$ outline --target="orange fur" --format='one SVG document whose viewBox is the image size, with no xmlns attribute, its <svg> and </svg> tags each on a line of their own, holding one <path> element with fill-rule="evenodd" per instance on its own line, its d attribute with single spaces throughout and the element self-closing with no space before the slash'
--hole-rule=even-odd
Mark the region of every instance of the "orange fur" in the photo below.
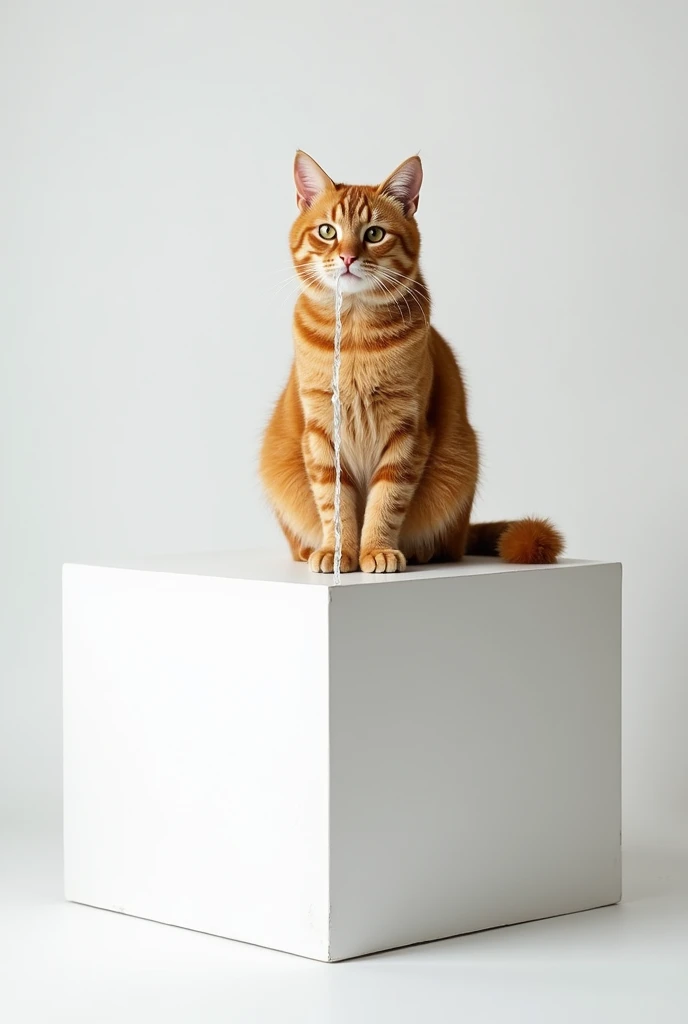
<svg viewBox="0 0 688 1024">
<path fill-rule="evenodd" d="M 529 519 L 513 523 L 468 524 L 480 467 L 477 440 L 468 418 L 463 377 L 450 347 L 430 324 L 430 298 L 419 267 L 420 238 L 415 218 L 422 173 L 418 157 L 406 161 L 380 186 L 337 186 L 311 158 L 299 151 L 294 167 L 300 213 L 290 231 L 291 254 L 302 288 L 294 313 L 294 364 L 264 435 L 260 465 L 262 481 L 296 560 L 308 560 L 312 571 L 332 572 L 334 547 L 333 506 L 334 472 L 331 393 L 335 277 L 345 266 L 341 373 L 342 423 L 342 571 L 392 572 L 404 570 L 407 561 L 458 560 L 466 553 L 501 555 L 506 561 L 524 563 L 554 562 L 563 548 L 562 538 L 549 522 Z"/>
<path fill-rule="evenodd" d="M 532 518 L 527 518 L 510 524 L 500 537 L 498 550 L 501 557 L 507 562 L 519 564 L 546 564 L 554 562 L 563 549 L 563 537 L 549 521 Z"/>
</svg>

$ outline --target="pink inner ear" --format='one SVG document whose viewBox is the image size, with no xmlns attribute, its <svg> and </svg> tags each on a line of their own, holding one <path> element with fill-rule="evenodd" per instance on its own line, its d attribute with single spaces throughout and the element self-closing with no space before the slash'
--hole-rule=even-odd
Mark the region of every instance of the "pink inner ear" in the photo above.
<svg viewBox="0 0 688 1024">
<path fill-rule="evenodd" d="M 403 163 L 387 180 L 380 189 L 382 193 L 392 196 L 401 202 L 405 213 L 415 212 L 418 206 L 420 189 L 422 182 L 422 166 L 419 157 L 412 157 Z"/>
<path fill-rule="evenodd" d="M 333 184 L 331 180 L 314 160 L 305 153 L 298 151 L 294 166 L 294 176 L 297 192 L 297 201 L 309 206 L 318 195 Z"/>
</svg>

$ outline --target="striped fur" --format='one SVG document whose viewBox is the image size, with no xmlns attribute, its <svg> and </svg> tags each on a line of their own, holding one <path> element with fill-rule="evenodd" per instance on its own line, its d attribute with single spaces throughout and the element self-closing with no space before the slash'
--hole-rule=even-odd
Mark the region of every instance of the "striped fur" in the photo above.
<svg viewBox="0 0 688 1024">
<path fill-rule="evenodd" d="M 342 479 L 343 571 L 390 572 L 404 570 L 407 561 L 459 560 L 465 552 L 501 555 L 513 562 L 554 562 L 564 543 L 550 523 L 536 519 L 472 526 L 468 524 L 478 477 L 478 445 L 467 415 L 466 398 L 461 373 L 451 349 L 430 324 L 430 297 L 419 267 L 420 238 L 415 218 L 422 173 L 418 157 L 405 161 L 381 186 L 348 186 L 334 183 L 310 157 L 299 151 L 294 165 L 299 214 L 290 234 L 292 259 L 303 289 L 295 307 L 293 325 L 295 356 L 290 376 L 265 433 L 261 457 L 261 478 L 296 560 L 308 560 L 313 571 L 332 572 L 334 559 L 333 496 L 334 475 L 331 390 L 334 325 L 334 288 L 336 275 L 350 265 L 341 280 L 344 294 L 341 381 L 342 411 Z M 384 237 L 376 242 L 365 237 L 371 227 L 384 229 Z M 322 225 L 332 225 L 337 237 L 321 238 Z"/>
</svg>

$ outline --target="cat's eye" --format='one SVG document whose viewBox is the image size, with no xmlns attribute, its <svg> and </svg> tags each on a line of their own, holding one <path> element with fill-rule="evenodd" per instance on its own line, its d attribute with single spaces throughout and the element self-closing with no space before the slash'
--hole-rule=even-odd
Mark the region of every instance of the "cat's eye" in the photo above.
<svg viewBox="0 0 688 1024">
<path fill-rule="evenodd" d="M 371 226 L 366 231 L 364 237 L 366 241 L 373 243 L 379 242 L 384 238 L 386 233 L 385 230 L 378 226 Z"/>
<path fill-rule="evenodd" d="M 318 230 L 320 237 L 326 240 L 333 240 L 336 236 L 336 230 L 334 226 L 330 224 L 321 224 Z"/>
</svg>

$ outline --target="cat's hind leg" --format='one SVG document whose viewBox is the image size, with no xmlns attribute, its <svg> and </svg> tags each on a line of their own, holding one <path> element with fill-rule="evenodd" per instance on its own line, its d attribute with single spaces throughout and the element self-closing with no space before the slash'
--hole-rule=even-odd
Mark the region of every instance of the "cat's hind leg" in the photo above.
<svg viewBox="0 0 688 1024">
<path fill-rule="evenodd" d="M 451 523 L 426 523 L 423 529 L 412 532 L 407 528 L 402 531 L 401 547 L 410 564 L 460 562 L 465 554 L 469 527 L 470 505 Z"/>
<path fill-rule="evenodd" d="M 322 527 L 303 457 L 300 435 L 294 430 L 288 430 L 289 425 L 275 416 L 268 427 L 261 454 L 260 473 L 266 493 L 289 545 L 294 561 L 308 561 L 312 552 L 322 544 Z"/>
<path fill-rule="evenodd" d="M 409 561 L 418 564 L 433 562 L 460 562 L 467 550 L 470 516 L 474 498 L 475 484 L 473 479 L 461 479 L 458 473 L 453 480 L 450 473 L 440 474 L 431 470 L 425 476 L 414 498 L 401 530 L 400 546 Z"/>
<path fill-rule="evenodd" d="M 278 519 L 279 524 L 288 542 L 294 561 L 301 562 L 307 562 L 313 552 L 314 548 L 303 543 L 282 521 Z"/>
</svg>

